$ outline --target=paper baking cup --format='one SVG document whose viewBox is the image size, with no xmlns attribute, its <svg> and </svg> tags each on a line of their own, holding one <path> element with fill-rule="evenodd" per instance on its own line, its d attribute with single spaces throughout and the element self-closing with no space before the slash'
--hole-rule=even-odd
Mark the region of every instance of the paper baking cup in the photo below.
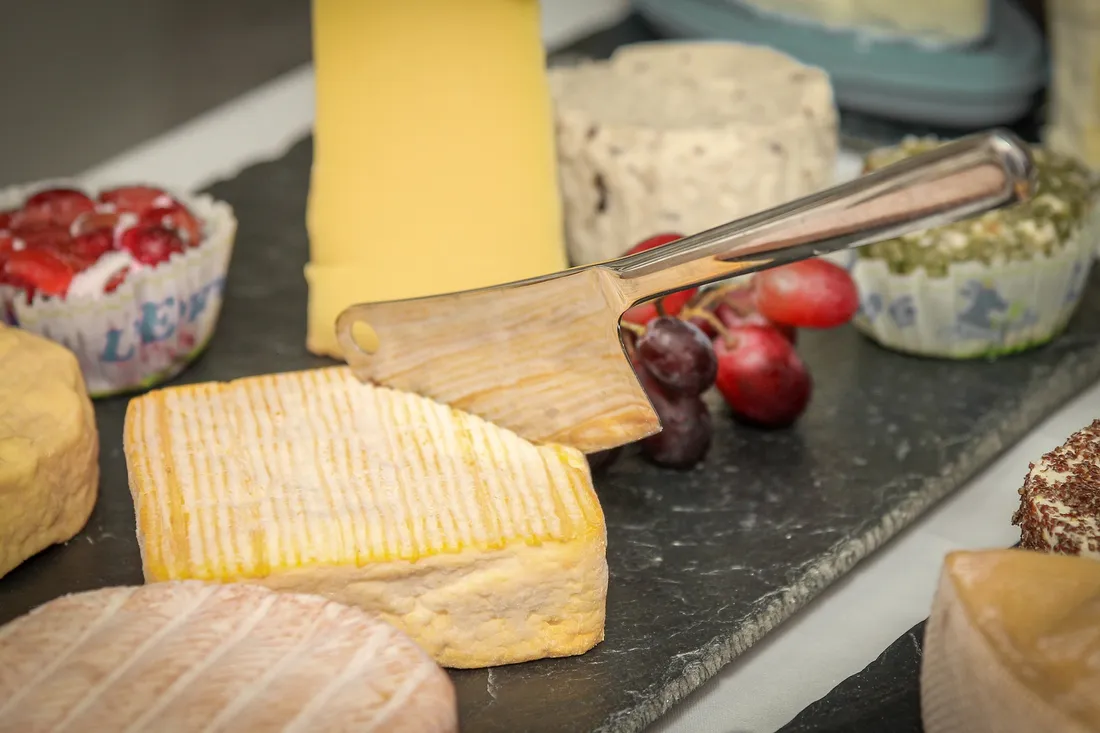
<svg viewBox="0 0 1100 733">
<path fill-rule="evenodd" d="M 861 306 L 852 323 L 859 330 L 888 349 L 916 355 L 955 359 L 989 358 L 1026 350 L 1051 340 L 1065 328 L 1082 298 L 1097 247 L 1097 228 L 1093 220 L 1085 223 L 1076 235 L 1051 256 L 1040 254 L 1028 261 L 1008 262 L 994 266 L 973 262 L 952 264 L 945 276 L 931 277 L 923 270 L 903 275 L 891 272 L 883 260 L 859 257 L 854 251 L 829 257 L 849 270 L 860 292 Z"/>
<path fill-rule="evenodd" d="M 224 287 L 238 224 L 230 206 L 205 195 L 179 196 L 168 192 L 204 222 L 204 240 L 198 247 L 190 248 L 157 266 L 131 272 L 116 292 L 95 296 L 48 298 L 38 294 L 28 305 L 25 294 L 11 287 L 3 287 L 0 302 L 12 324 L 63 344 L 77 355 L 90 395 L 100 397 L 146 388 L 176 376 L 201 353 L 214 332 L 222 304 Z M 96 191 L 75 181 L 48 181 L 0 191 L 0 209 L 17 208 L 33 192 L 55 186 L 74 186 L 94 196 Z"/>
</svg>

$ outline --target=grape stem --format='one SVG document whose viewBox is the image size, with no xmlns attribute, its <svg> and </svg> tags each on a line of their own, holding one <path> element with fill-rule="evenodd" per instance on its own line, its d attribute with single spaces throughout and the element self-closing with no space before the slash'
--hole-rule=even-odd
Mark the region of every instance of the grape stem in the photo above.
<svg viewBox="0 0 1100 733">
<path fill-rule="evenodd" d="M 681 315 L 684 318 L 698 317 L 708 322 L 714 327 L 716 332 L 723 340 L 727 345 L 733 345 L 735 340 L 724 323 L 710 311 L 702 307 L 694 307 L 692 308 L 685 308 Z"/>
</svg>

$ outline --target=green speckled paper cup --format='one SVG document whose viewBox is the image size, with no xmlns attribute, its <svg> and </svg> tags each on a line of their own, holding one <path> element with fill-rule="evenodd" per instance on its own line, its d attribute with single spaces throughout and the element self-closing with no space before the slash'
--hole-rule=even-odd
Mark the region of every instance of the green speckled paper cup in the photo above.
<svg viewBox="0 0 1100 733">
<path fill-rule="evenodd" d="M 931 276 L 922 271 L 905 274 L 893 273 L 885 261 L 850 256 L 839 261 L 848 268 L 860 292 L 861 308 L 853 320 L 854 327 L 886 348 L 910 354 L 951 359 L 989 358 L 1022 351 L 1048 342 L 1064 330 L 1080 302 L 1094 258 L 1097 240 L 1095 228 L 1088 228 L 1051 256 L 1038 254 L 1031 260 L 1011 262 L 995 267 L 976 262 L 952 264 L 945 275 Z"/>
<path fill-rule="evenodd" d="M 990 358 L 1025 350 L 1050 341 L 1067 326 L 1082 297 L 1100 241 L 1100 217 L 1096 205 L 1096 180 L 1085 168 L 1069 158 L 1034 148 L 1039 177 L 1035 196 L 1024 204 L 829 257 L 849 270 L 860 292 L 861 307 L 853 321 L 856 328 L 886 348 L 915 355 L 953 359 Z M 877 168 L 939 144 L 938 140 L 909 138 L 899 146 L 869 153 L 868 168 Z"/>
<path fill-rule="evenodd" d="M 183 196 L 168 192 L 203 222 L 203 242 L 155 267 L 136 270 L 112 293 L 51 298 L 38 295 L 28 303 L 23 292 L 5 285 L 0 293 L 0 307 L 9 323 L 63 344 L 78 356 L 90 395 L 100 397 L 143 389 L 176 376 L 200 354 L 212 336 L 221 310 L 224 287 L 238 224 L 230 206 L 205 195 Z M 46 181 L 0 191 L 0 209 L 16 209 L 34 191 L 60 186 L 79 188 L 94 196 L 97 192 L 74 181 Z"/>
</svg>

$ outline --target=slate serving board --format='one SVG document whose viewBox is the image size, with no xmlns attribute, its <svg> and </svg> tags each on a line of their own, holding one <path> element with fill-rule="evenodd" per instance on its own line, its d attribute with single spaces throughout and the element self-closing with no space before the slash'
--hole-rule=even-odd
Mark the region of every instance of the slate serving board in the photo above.
<svg viewBox="0 0 1100 733">
<path fill-rule="evenodd" d="M 893 643 L 861 672 L 845 680 L 824 697 L 809 706 L 777 733 L 922 733 L 920 702 L 920 668 L 923 652 L 924 631 L 926 622 L 922 621 Z"/>
<path fill-rule="evenodd" d="M 657 470 L 628 455 L 596 481 L 608 522 L 610 580 L 606 642 L 584 656 L 454 674 L 465 733 L 536 731 L 635 731 L 643 728 L 945 494 L 953 490 L 1069 398 L 1100 377 L 1100 278 L 1094 278 L 1085 304 L 1066 336 L 1045 349 L 995 363 L 948 363 L 907 358 L 877 348 L 850 329 L 804 334 L 799 346 L 816 379 L 814 403 L 794 429 L 768 432 L 739 427 L 714 403 L 716 431 L 713 451 L 703 466 L 687 473 Z M 280 160 L 255 166 L 210 191 L 235 206 L 240 225 L 221 322 L 208 352 L 176 382 L 197 382 L 329 364 L 304 351 L 306 287 L 301 273 L 308 254 L 304 219 L 311 149 L 305 140 Z M 142 581 L 121 443 L 125 397 L 98 403 L 102 474 L 101 497 L 85 531 L 66 545 L 49 549 L 0 580 L 0 623 L 63 593 Z"/>
</svg>

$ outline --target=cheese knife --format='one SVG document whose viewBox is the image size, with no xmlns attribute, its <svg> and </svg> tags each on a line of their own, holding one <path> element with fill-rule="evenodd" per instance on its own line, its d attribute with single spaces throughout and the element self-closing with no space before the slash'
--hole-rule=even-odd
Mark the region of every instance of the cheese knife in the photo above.
<svg viewBox="0 0 1100 733">
<path fill-rule="evenodd" d="M 1028 199 L 1035 189 L 1034 166 L 1026 145 L 1008 131 L 996 130 L 963 138 L 812 195 L 637 254 L 512 283 L 443 295 L 349 306 L 336 320 L 337 336 L 350 368 L 359 380 L 417 393 L 483 417 L 536 443 L 562 443 L 591 454 L 641 439 L 660 431 L 659 419 L 631 367 L 620 334 L 620 315 L 638 303 L 673 292 L 945 224 Z"/>
</svg>

